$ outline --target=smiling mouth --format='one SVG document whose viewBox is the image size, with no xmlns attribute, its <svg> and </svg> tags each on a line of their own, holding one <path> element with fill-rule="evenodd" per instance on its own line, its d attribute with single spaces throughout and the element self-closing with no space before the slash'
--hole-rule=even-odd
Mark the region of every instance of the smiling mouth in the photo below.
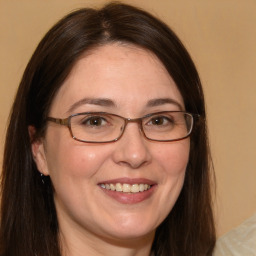
<svg viewBox="0 0 256 256">
<path fill-rule="evenodd" d="M 123 183 L 125 184 L 117 183 L 115 184 L 111 183 L 109 184 L 105 183 L 103 184 L 99 184 L 101 188 L 108 190 L 120 192 L 125 193 L 138 193 L 146 191 L 150 189 L 151 187 L 151 185 L 147 184 L 129 184 Z"/>
</svg>

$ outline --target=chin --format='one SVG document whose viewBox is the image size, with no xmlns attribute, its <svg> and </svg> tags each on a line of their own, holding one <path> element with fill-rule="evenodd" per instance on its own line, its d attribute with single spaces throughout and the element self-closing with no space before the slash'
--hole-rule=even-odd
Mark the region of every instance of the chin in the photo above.
<svg viewBox="0 0 256 256">
<path fill-rule="evenodd" d="M 119 225 L 115 225 L 115 226 L 110 233 L 112 233 L 112 236 L 118 239 L 125 240 L 139 239 L 142 238 L 146 237 L 150 237 L 154 236 L 156 228 L 156 226 L 151 224 L 152 225 L 146 225 L 146 223 L 142 220 L 140 218 L 140 221 L 136 221 L 132 223 L 129 220 L 129 223 L 119 223 Z"/>
</svg>

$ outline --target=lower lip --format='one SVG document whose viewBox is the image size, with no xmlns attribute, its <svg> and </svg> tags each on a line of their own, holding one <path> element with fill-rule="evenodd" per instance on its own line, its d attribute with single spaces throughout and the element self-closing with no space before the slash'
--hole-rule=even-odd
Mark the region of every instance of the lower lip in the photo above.
<svg viewBox="0 0 256 256">
<path fill-rule="evenodd" d="M 136 193 L 126 193 L 115 191 L 105 189 L 100 187 L 105 194 L 112 198 L 120 203 L 125 204 L 134 204 L 142 202 L 151 197 L 154 192 L 156 188 L 156 185 L 152 185 L 151 188 L 145 191 Z"/>
</svg>

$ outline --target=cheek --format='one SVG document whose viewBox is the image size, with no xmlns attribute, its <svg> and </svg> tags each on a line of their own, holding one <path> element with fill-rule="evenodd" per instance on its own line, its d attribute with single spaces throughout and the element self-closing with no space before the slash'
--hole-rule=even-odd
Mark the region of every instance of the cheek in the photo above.
<svg viewBox="0 0 256 256">
<path fill-rule="evenodd" d="M 162 174 L 161 181 L 161 185 L 163 193 L 161 198 L 162 205 L 169 206 L 165 210 L 167 214 L 171 210 L 177 199 L 183 186 L 186 169 L 189 157 L 190 145 L 188 138 L 187 140 L 179 141 L 168 145 L 164 145 L 159 152 L 158 157 L 158 162 L 161 166 Z"/>
<path fill-rule="evenodd" d="M 178 142 L 173 142 L 170 144 L 164 144 L 158 152 L 157 156 L 156 157 L 158 158 L 158 162 L 161 164 L 162 168 L 165 172 L 166 178 L 171 177 L 179 176 L 180 175 L 184 176 L 188 161 L 189 157 L 190 146 L 190 142 L 188 138 L 187 140 L 177 141 Z"/>
<path fill-rule="evenodd" d="M 96 145 L 88 145 L 78 142 L 69 137 L 58 134 L 49 134 L 48 143 L 46 153 L 47 162 L 51 178 L 61 180 L 65 177 L 89 178 L 88 179 L 92 178 L 97 171 L 100 167 L 105 162 L 108 157 L 108 151 L 103 147 Z"/>
<path fill-rule="evenodd" d="M 158 191 L 159 195 L 157 199 L 158 219 L 158 225 L 162 222 L 170 212 L 174 206 L 178 198 L 183 187 L 187 164 L 188 163 L 190 146 L 189 140 L 185 140 L 183 141 L 173 142 L 169 144 L 162 144 L 156 152 L 155 150 L 155 158 L 159 167 L 158 171 L 159 179 L 159 184 Z"/>
</svg>

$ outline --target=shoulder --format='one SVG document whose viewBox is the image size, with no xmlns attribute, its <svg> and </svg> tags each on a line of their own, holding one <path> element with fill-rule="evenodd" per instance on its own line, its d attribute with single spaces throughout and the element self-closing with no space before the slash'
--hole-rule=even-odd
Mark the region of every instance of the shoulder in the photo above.
<svg viewBox="0 0 256 256">
<path fill-rule="evenodd" d="M 215 248 L 213 256 L 239 255 L 246 255 L 250 256 L 256 255 L 256 242 L 255 244 L 256 238 L 256 214 L 244 222 L 239 226 L 238 227 L 231 230 L 231 231 L 219 238 L 216 244 L 216 248 Z"/>
</svg>

